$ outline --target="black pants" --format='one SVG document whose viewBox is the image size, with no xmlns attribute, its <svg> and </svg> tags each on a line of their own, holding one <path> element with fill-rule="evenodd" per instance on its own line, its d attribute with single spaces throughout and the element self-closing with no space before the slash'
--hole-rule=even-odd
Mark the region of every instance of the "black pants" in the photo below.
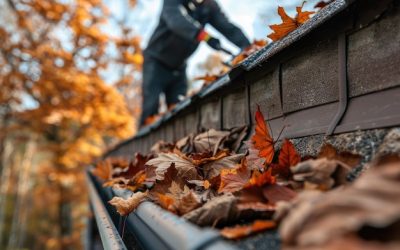
<svg viewBox="0 0 400 250">
<path fill-rule="evenodd" d="M 156 59 L 149 56 L 144 56 L 143 72 L 142 101 L 142 113 L 140 121 L 140 125 L 142 125 L 147 117 L 158 113 L 159 99 L 161 93 L 165 93 L 166 101 L 168 106 L 179 102 L 178 96 L 186 94 L 187 89 L 186 66 L 182 67 L 179 69 L 171 69 L 161 63 Z"/>
</svg>

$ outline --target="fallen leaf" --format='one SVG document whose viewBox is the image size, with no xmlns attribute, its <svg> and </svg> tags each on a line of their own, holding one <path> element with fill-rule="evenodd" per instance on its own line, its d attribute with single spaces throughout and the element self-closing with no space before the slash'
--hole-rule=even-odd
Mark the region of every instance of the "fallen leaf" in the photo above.
<svg viewBox="0 0 400 250">
<path fill-rule="evenodd" d="M 218 188 L 218 193 L 230 193 L 238 191 L 242 189 L 248 182 L 250 178 L 250 172 L 247 168 L 246 164 L 241 164 L 236 166 L 238 167 L 234 169 L 223 169 L 221 172 L 221 181 L 219 189 Z"/>
<path fill-rule="evenodd" d="M 180 196 L 175 205 L 176 208 L 179 214 L 179 215 L 183 215 L 201 206 L 202 204 L 199 198 L 193 191 L 189 191 L 188 193 L 181 196 Z"/>
<path fill-rule="evenodd" d="M 156 167 L 155 171 L 157 180 L 161 180 L 164 178 L 164 174 L 168 169 L 173 162 L 175 165 L 176 170 L 177 168 L 179 178 L 187 180 L 199 179 L 198 176 L 196 166 L 192 162 L 187 159 L 184 159 L 178 155 L 174 153 L 160 153 L 157 157 L 148 161 L 146 165 L 150 166 L 154 166 Z"/>
<path fill-rule="evenodd" d="M 300 162 L 301 158 L 299 154 L 293 144 L 287 139 L 285 139 L 283 143 L 279 154 L 278 163 L 279 169 L 273 168 L 271 172 L 275 175 L 280 175 L 285 177 L 289 177 L 291 173 L 289 168 L 296 165 Z"/>
<path fill-rule="evenodd" d="M 127 164 L 128 167 L 125 168 L 118 172 L 113 174 L 113 178 L 117 178 L 122 177 L 127 179 L 131 179 L 132 178 L 139 172 L 144 170 L 145 168 L 145 163 L 151 159 L 152 158 L 153 158 L 150 154 L 150 156 L 141 155 L 140 153 L 136 153 L 134 159 L 131 163 Z"/>
<path fill-rule="evenodd" d="M 318 153 L 318 158 L 326 158 L 332 160 L 337 160 L 344 163 L 352 168 L 356 166 L 360 163 L 362 157 L 360 155 L 349 153 L 351 152 L 340 152 L 330 144 L 324 144 L 321 148 L 319 154 Z"/>
<path fill-rule="evenodd" d="M 345 164 L 339 161 L 335 160 L 329 160 L 325 158 L 321 158 L 323 159 L 309 160 L 300 163 L 291 169 L 293 176 L 294 181 L 302 181 L 313 185 L 308 186 L 312 188 L 314 184 L 316 188 L 323 190 L 328 190 L 335 186 L 346 184 L 347 182 L 346 175 L 350 172 L 351 168 Z"/>
<path fill-rule="evenodd" d="M 233 227 L 226 227 L 221 230 L 220 233 L 223 237 L 230 239 L 237 239 L 245 237 L 255 233 L 264 231 L 268 229 L 271 229 L 276 227 L 276 223 L 274 221 L 264 220 L 257 220 L 252 223 L 253 224 L 247 225 L 240 225 Z"/>
<path fill-rule="evenodd" d="M 398 162 L 371 168 L 351 184 L 343 188 L 335 189 L 326 193 L 322 193 L 310 199 L 304 199 L 300 201 L 293 207 L 283 221 L 280 227 L 280 234 L 284 243 L 301 247 L 314 246 L 325 246 L 329 241 L 343 237 L 352 233 L 358 234 L 362 228 L 369 227 L 381 230 L 385 242 L 398 240 L 398 234 L 392 234 L 392 225 L 400 225 L 400 163 Z M 379 235 L 373 234 L 367 238 L 377 238 Z"/>
<path fill-rule="evenodd" d="M 185 219 L 200 226 L 210 226 L 215 225 L 219 223 L 224 223 L 234 221 L 238 215 L 236 207 L 237 198 L 229 193 L 214 198 L 209 201 L 202 206 L 182 216 Z"/>
<path fill-rule="evenodd" d="M 134 211 L 141 202 L 144 201 L 148 194 L 148 192 L 143 193 L 141 192 L 137 192 L 127 199 L 124 199 L 119 197 L 115 197 L 111 200 L 108 203 L 112 205 L 116 208 L 118 213 L 122 216 L 125 216 Z"/>
<path fill-rule="evenodd" d="M 265 164 L 269 164 L 272 162 L 274 155 L 274 143 L 273 139 L 270 134 L 268 129 L 263 115 L 261 111 L 259 106 L 257 106 L 257 110 L 255 113 L 255 118 L 256 122 L 255 129 L 255 133 L 251 138 L 251 140 L 255 149 L 259 150 L 259 157 L 261 157 L 265 159 Z"/>
<path fill-rule="evenodd" d="M 198 153 L 210 151 L 215 155 L 220 147 L 230 134 L 230 132 L 228 131 L 218 131 L 214 129 L 211 129 L 194 137 L 193 142 L 193 148 L 194 152 Z"/>
<path fill-rule="evenodd" d="M 208 163 L 202 166 L 203 171 L 205 180 L 206 179 L 210 179 L 215 177 L 219 175 L 222 169 L 232 169 L 236 167 L 240 163 L 244 156 L 244 154 L 234 154 L 236 155 L 226 156 L 222 158 Z"/>
<path fill-rule="evenodd" d="M 295 18 L 291 18 L 291 17 L 287 15 L 283 7 L 278 6 L 278 13 L 281 18 L 282 22 L 281 24 L 270 25 L 270 27 L 273 31 L 274 32 L 267 36 L 274 41 L 276 41 L 284 37 L 309 19 L 311 14 L 313 14 L 316 12 L 303 12 L 302 9 L 304 5 L 305 1 L 301 6 L 296 7 L 297 14 Z"/>
</svg>

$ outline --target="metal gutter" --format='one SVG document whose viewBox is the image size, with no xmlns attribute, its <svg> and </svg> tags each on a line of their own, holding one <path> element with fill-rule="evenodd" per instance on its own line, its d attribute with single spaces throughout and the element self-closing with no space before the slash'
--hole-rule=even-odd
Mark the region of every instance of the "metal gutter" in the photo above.
<svg viewBox="0 0 400 250">
<path fill-rule="evenodd" d="M 213 249 L 217 250 L 230 249 L 237 249 L 236 247 L 223 240 L 217 231 L 209 228 L 201 228 L 165 210 L 151 202 L 143 202 L 136 210 L 127 217 L 127 224 L 129 228 L 139 241 L 142 246 L 146 249 L 175 249 L 190 250 Z M 132 192 L 125 190 L 119 190 L 113 189 L 114 194 L 120 197 L 127 198 L 131 196 Z"/>
<path fill-rule="evenodd" d="M 98 229 L 104 249 L 107 250 L 127 250 L 127 249 L 117 230 L 110 217 L 108 213 L 93 184 L 88 175 L 86 175 L 89 193 L 90 201 L 96 221 Z"/>
</svg>

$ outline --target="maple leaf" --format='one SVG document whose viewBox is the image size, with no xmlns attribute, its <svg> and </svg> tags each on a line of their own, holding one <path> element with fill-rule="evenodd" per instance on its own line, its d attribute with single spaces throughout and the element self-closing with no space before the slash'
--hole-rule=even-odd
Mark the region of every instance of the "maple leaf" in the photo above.
<svg viewBox="0 0 400 250">
<path fill-rule="evenodd" d="M 234 169 L 225 169 L 221 171 L 220 178 L 221 179 L 220 186 L 218 190 L 218 193 L 224 193 L 235 192 L 240 190 L 247 184 L 250 177 L 250 172 L 248 169 L 246 164 L 240 164 Z"/>
<path fill-rule="evenodd" d="M 310 17 L 310 15 L 316 13 L 314 12 L 302 11 L 305 1 L 304 1 L 302 5 L 297 7 L 296 8 L 297 14 L 295 18 L 291 18 L 291 17 L 287 15 L 283 7 L 279 6 L 278 9 L 278 13 L 281 18 L 282 22 L 281 24 L 270 25 L 270 27 L 273 31 L 273 33 L 267 36 L 274 41 L 276 41 L 284 37 L 288 34 L 307 21 Z"/>
<path fill-rule="evenodd" d="M 257 220 L 255 221 L 249 225 L 240 225 L 232 227 L 226 227 L 221 230 L 220 233 L 223 237 L 230 239 L 237 239 L 245 237 L 255 233 L 264 231 L 268 229 L 271 229 L 276 227 L 276 223 L 274 221 L 266 220 Z"/>
<path fill-rule="evenodd" d="M 285 139 L 280 151 L 278 160 L 278 164 L 271 164 L 272 170 L 272 174 L 274 175 L 278 175 L 287 178 L 291 175 L 290 168 L 291 167 L 296 165 L 300 162 L 301 158 L 299 154 L 293 144 L 287 139 Z"/>
<path fill-rule="evenodd" d="M 175 153 L 161 153 L 155 158 L 148 161 L 146 165 L 150 166 L 154 166 L 156 167 L 155 171 L 157 180 L 161 180 L 164 178 L 164 174 L 168 169 L 173 162 L 177 170 L 179 178 L 188 180 L 199 179 L 196 167 L 189 159 L 185 159 L 181 157 Z"/>
<path fill-rule="evenodd" d="M 130 197 L 128 199 L 124 199 L 119 197 L 114 197 L 111 201 L 110 199 L 109 204 L 113 205 L 117 210 L 117 211 L 121 216 L 125 216 L 134 211 L 141 202 L 144 201 L 148 194 L 147 190 L 145 193 L 139 192 L 135 193 Z"/>
<path fill-rule="evenodd" d="M 267 127 L 264 117 L 261 111 L 259 106 L 257 106 L 257 110 L 255 114 L 256 125 L 255 126 L 255 133 L 251 138 L 251 140 L 255 149 L 259 150 L 259 156 L 265 159 L 265 164 L 269 164 L 272 162 L 274 155 L 274 142 Z"/>
</svg>

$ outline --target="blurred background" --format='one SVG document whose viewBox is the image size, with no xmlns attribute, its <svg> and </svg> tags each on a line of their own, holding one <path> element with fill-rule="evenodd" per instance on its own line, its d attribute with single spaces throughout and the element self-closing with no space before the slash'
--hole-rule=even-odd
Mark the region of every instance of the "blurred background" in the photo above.
<svg viewBox="0 0 400 250">
<path fill-rule="evenodd" d="M 0 0 L 0 241 L 0 249 L 84 249 L 86 220 L 90 214 L 88 206 L 84 174 L 85 168 L 106 150 L 118 142 L 135 134 L 136 120 L 140 114 L 141 92 L 141 65 L 143 60 L 141 53 L 158 21 L 163 0 Z M 265 38 L 271 31 L 268 26 L 281 21 L 276 11 L 277 5 L 284 6 L 288 13 L 294 17 L 295 9 L 303 1 L 283 0 L 272 1 L 258 0 L 247 1 L 227 0 L 217 0 L 229 18 L 241 28 L 251 40 Z M 188 71 L 189 80 L 208 73 L 218 73 L 221 62 L 231 59 L 226 55 L 214 52 L 205 45 L 201 45 L 195 55 L 190 59 Z M 223 39 L 224 46 L 238 54 L 238 49 Z M 201 84 L 193 80 L 189 83 L 192 89 L 199 88 Z M 205 28 L 216 37 L 221 37 L 211 26 Z M 317 1 L 308 1 L 304 9 L 311 9 Z"/>
</svg>

